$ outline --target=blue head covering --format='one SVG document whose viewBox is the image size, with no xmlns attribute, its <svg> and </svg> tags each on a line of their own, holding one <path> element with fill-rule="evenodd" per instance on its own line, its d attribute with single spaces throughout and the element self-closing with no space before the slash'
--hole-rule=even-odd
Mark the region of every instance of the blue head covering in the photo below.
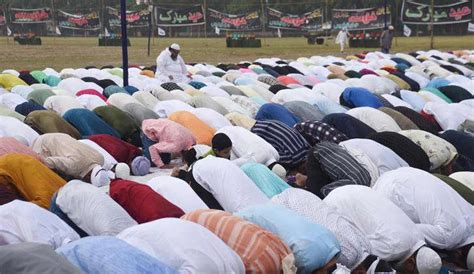
<svg viewBox="0 0 474 274">
<path fill-rule="evenodd" d="M 322 267 L 335 257 L 340 251 L 340 246 L 335 236 L 327 229 L 304 217 L 297 214 L 283 206 L 270 203 L 249 207 L 234 214 L 261 227 L 275 234 L 287 244 L 291 248 L 294 255 L 298 273 L 310 273 Z"/>
<path fill-rule="evenodd" d="M 201 82 L 197 81 L 192 81 L 188 83 L 188 84 L 194 88 L 199 90 L 200 89 L 207 86 L 207 85 Z"/>
<path fill-rule="evenodd" d="M 71 109 L 64 114 L 63 118 L 77 129 L 80 133 L 83 139 L 88 137 L 88 136 L 100 134 L 107 134 L 116 137 L 120 139 L 120 135 L 117 131 L 102 120 L 93 112 L 89 110 L 85 109 Z"/>
<path fill-rule="evenodd" d="M 113 94 L 118 93 L 122 93 L 129 94 L 125 89 L 116 85 L 110 85 L 104 89 L 103 95 L 107 97 L 107 98 L 111 96 Z"/>
<path fill-rule="evenodd" d="M 465 156 L 473 161 L 474 161 L 474 137 L 468 133 L 460 132 L 453 130 L 447 130 L 440 135 L 440 137 L 449 142 L 455 147 L 459 154 L 465 155 Z"/>
<path fill-rule="evenodd" d="M 398 64 L 396 65 L 403 65 L 408 68 L 412 66 L 411 63 L 406 60 L 402 58 L 397 57 L 394 57 L 390 59 Z"/>
<path fill-rule="evenodd" d="M 268 198 L 272 198 L 272 197 L 281 193 L 286 189 L 290 187 L 290 186 L 273 172 L 269 168 L 262 164 L 256 163 L 246 163 L 241 168 L 246 174 L 257 186 Z"/>
<path fill-rule="evenodd" d="M 124 87 L 124 90 L 128 92 L 131 96 L 132 95 L 136 92 L 140 90 L 139 89 L 133 86 L 128 86 Z"/>
<path fill-rule="evenodd" d="M 257 113 L 255 119 L 258 120 L 276 120 L 280 121 L 284 123 L 290 127 L 293 128 L 294 125 L 299 122 L 298 118 L 282 105 L 274 103 L 269 103 L 262 105 L 258 112 Z"/>
<path fill-rule="evenodd" d="M 377 132 L 366 124 L 356 118 L 344 113 L 336 113 L 325 116 L 324 119 L 321 121 L 335 128 L 344 134 L 350 139 L 355 138 L 365 138 L 371 134 L 375 134 Z"/>
<path fill-rule="evenodd" d="M 15 107 L 15 112 L 22 114 L 23 116 L 27 116 L 30 113 L 37 110 L 46 110 L 44 107 L 36 103 L 32 102 L 25 102 L 21 104 L 20 104 Z"/>
<path fill-rule="evenodd" d="M 351 107 L 369 107 L 376 108 L 383 107 L 383 104 L 379 98 L 373 94 L 368 90 L 364 88 L 350 87 L 345 89 L 342 95 L 343 99 L 348 103 L 349 103 Z"/>
<path fill-rule="evenodd" d="M 96 273 L 133 274 L 150 273 L 173 274 L 178 272 L 157 259 L 138 249 L 129 244 L 124 241 L 112 236 L 96 236 L 81 239 L 70 243 L 56 250 L 56 251 L 74 265 L 78 267 L 86 273 Z"/>
<path fill-rule="evenodd" d="M 443 78 L 435 78 L 428 83 L 426 87 L 431 88 L 436 88 L 436 89 L 443 86 L 448 86 L 450 83 L 451 82 Z"/>
<path fill-rule="evenodd" d="M 45 84 L 46 84 L 52 87 L 56 87 L 61 81 L 61 78 L 51 75 L 49 76 L 48 76 L 43 80 Z"/>
</svg>

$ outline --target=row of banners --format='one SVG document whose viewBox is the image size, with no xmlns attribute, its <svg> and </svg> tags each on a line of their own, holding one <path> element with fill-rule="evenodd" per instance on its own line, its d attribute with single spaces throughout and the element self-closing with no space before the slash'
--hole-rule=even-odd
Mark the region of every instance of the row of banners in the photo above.
<svg viewBox="0 0 474 274">
<path fill-rule="evenodd" d="M 153 15 L 155 24 L 161 27 L 174 27 L 203 25 L 207 23 L 213 28 L 221 30 L 240 31 L 256 31 L 262 29 L 262 20 L 258 11 L 238 15 L 224 13 L 209 8 L 206 15 L 201 5 L 175 9 L 162 7 L 154 7 L 154 14 L 148 9 L 136 11 L 127 11 L 127 18 L 128 26 L 132 28 L 147 27 Z M 390 25 L 390 8 L 386 11 L 382 8 L 371 8 L 367 9 L 332 9 L 332 29 L 362 30 L 379 29 L 384 27 L 386 17 Z M 275 29 L 298 30 L 308 31 L 321 29 L 323 24 L 322 10 L 318 9 L 302 14 L 296 15 L 283 12 L 267 7 L 266 14 L 267 27 Z M 472 15 L 472 0 L 463 0 L 449 5 L 438 5 L 434 7 L 433 16 L 434 24 L 462 23 L 471 21 Z M 61 28 L 83 30 L 98 30 L 102 27 L 98 11 L 85 14 L 72 14 L 59 10 L 56 14 L 57 25 Z M 53 20 L 53 14 L 49 8 L 33 9 L 20 9 L 10 8 L 8 15 L 8 23 L 13 24 L 46 23 Z M 431 24 L 431 9 L 429 5 L 408 1 L 403 1 L 401 21 L 406 24 Z M 120 11 L 110 7 L 105 8 L 105 27 L 113 29 L 120 27 Z M 4 11 L 0 9 L 0 25 L 6 25 L 6 17 Z"/>
</svg>

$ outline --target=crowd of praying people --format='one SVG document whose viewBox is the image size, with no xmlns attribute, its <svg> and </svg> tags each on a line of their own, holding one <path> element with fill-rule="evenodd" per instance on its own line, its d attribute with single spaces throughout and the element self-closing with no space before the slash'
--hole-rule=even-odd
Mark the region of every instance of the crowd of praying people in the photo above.
<svg viewBox="0 0 474 274">
<path fill-rule="evenodd" d="M 0 73 L 0 273 L 87 273 L 91 274 L 192 273 L 443 273 L 474 270 L 474 51 L 464 50 L 445 52 L 435 50 L 399 53 L 366 52 L 345 57 L 323 56 L 302 57 L 295 60 L 264 58 L 236 64 L 184 64 L 177 43 L 162 51 L 156 66 L 131 66 L 129 85 L 123 86 L 123 69 L 110 66 L 23 71 L 8 69 Z"/>
</svg>

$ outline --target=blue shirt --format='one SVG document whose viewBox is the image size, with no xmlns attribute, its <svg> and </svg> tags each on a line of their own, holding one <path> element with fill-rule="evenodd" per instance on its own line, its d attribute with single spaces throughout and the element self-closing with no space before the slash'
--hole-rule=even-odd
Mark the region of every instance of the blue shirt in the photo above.
<svg viewBox="0 0 474 274">
<path fill-rule="evenodd" d="M 115 237 L 109 236 L 97 236 L 93 237 L 87 237 L 70 243 L 57 249 L 56 251 L 74 265 L 78 267 L 83 271 L 89 274 L 142 274 L 146 273 L 155 274 L 174 274 L 178 272 L 151 256 L 121 240 Z"/>
</svg>

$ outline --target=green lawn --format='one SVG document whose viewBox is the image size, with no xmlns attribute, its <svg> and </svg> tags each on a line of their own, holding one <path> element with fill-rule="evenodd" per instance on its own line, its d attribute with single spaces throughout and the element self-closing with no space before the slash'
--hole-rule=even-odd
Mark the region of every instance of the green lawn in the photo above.
<svg viewBox="0 0 474 274">
<path fill-rule="evenodd" d="M 322 46 L 308 45 L 305 38 L 267 38 L 263 40 L 263 47 L 256 49 L 231 49 L 225 48 L 225 38 L 212 38 L 208 39 L 200 38 L 156 38 L 152 44 L 152 53 L 150 57 L 147 56 L 147 38 L 131 38 L 132 45 L 129 49 L 129 59 L 131 64 L 138 64 L 149 65 L 154 64 L 156 57 L 162 49 L 174 41 L 182 46 L 182 54 L 186 62 L 205 62 L 215 64 L 222 62 L 237 62 L 246 60 L 251 61 L 261 57 L 270 57 L 293 58 L 304 56 L 321 55 L 339 55 L 338 49 L 333 40 Z M 0 37 L 0 70 L 9 68 L 19 70 L 26 69 L 30 70 L 48 67 L 59 69 L 72 67 L 73 68 L 89 66 L 121 65 L 121 47 L 97 47 L 97 38 L 43 38 L 43 46 L 21 46 L 13 42 L 12 38 Z M 441 50 L 474 49 L 474 36 L 460 36 L 456 37 L 435 37 L 435 47 Z M 394 42 L 394 51 L 407 52 L 415 50 L 429 49 L 429 37 L 416 38 L 410 38 L 397 38 Z M 357 53 L 364 49 L 349 49 L 347 53 Z"/>
</svg>

